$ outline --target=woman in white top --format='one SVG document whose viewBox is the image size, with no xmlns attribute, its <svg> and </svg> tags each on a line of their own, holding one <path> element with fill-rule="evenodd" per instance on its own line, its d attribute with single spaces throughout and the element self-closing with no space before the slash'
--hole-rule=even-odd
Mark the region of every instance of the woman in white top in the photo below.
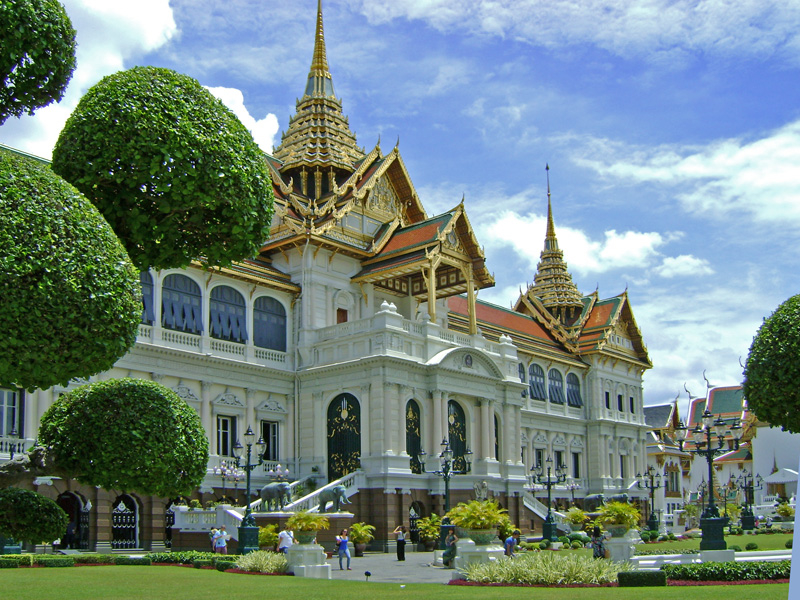
<svg viewBox="0 0 800 600">
<path fill-rule="evenodd" d="M 406 530 L 405 526 L 401 525 L 395 528 L 394 532 L 397 536 L 397 561 L 405 561 Z"/>
</svg>

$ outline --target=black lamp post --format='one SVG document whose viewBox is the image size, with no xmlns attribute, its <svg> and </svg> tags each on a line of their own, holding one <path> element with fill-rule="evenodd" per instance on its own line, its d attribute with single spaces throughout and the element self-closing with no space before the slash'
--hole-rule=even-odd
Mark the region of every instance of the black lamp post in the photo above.
<svg viewBox="0 0 800 600">
<path fill-rule="evenodd" d="M 706 409 L 701 417 L 702 427 L 699 423 L 691 432 L 695 448 L 686 450 L 705 457 L 708 464 L 708 486 L 709 498 L 708 503 L 701 517 L 702 539 L 700 545 L 700 550 L 723 550 L 727 548 L 724 538 L 724 527 L 727 522 L 727 518 L 720 518 L 718 509 L 714 500 L 714 475 L 713 460 L 715 456 L 729 451 L 724 442 L 725 432 L 729 429 L 734 441 L 735 449 L 739 449 L 739 443 L 742 433 L 742 428 L 737 419 L 731 428 L 719 417 L 715 420 L 713 415 Z M 681 452 L 687 437 L 688 428 L 681 422 L 675 431 Z"/>
<path fill-rule="evenodd" d="M 548 510 L 545 521 L 543 525 L 543 538 L 553 541 L 557 541 L 557 528 L 552 512 L 551 491 L 553 487 L 559 483 L 563 483 L 566 479 L 566 468 L 562 465 L 557 465 L 553 474 L 553 462 L 552 458 L 548 456 L 546 460 L 546 477 L 544 474 L 544 468 L 540 465 L 535 465 L 530 469 L 532 489 L 534 484 L 543 485 L 547 490 L 547 506 Z"/>
<path fill-rule="evenodd" d="M 757 474 L 754 476 L 745 469 L 734 481 L 735 486 L 744 492 L 744 506 L 741 517 L 742 527 L 745 530 L 752 531 L 755 527 L 755 516 L 752 509 L 754 501 L 754 490 L 763 488 L 763 480 L 761 476 Z"/>
<path fill-rule="evenodd" d="M 468 448 L 464 451 L 465 465 L 464 470 L 454 470 L 453 465 L 455 461 L 454 454 L 447 439 L 443 439 L 441 444 L 442 450 L 439 456 L 440 462 L 440 469 L 433 472 L 444 480 L 445 488 L 445 506 L 444 510 L 445 514 L 442 519 L 440 533 L 440 549 L 444 550 L 447 531 L 452 528 L 446 515 L 450 508 L 450 491 L 449 482 L 453 475 L 470 473 L 471 467 L 471 463 L 468 458 L 472 453 Z M 421 466 L 421 471 L 425 473 L 425 459 L 426 453 L 421 447 L 418 455 L 418 459 Z"/>
<path fill-rule="evenodd" d="M 246 465 L 241 465 L 241 451 L 243 447 L 238 439 L 233 448 L 236 467 L 246 470 L 246 503 L 245 514 L 239 529 L 239 550 L 242 555 L 259 550 L 258 537 L 258 528 L 250 508 L 251 488 L 251 472 L 264 462 L 263 455 L 266 445 L 262 437 L 256 443 L 258 455 L 258 463 L 252 463 L 252 448 L 255 435 L 250 426 L 244 434 L 246 446 Z"/>
<path fill-rule="evenodd" d="M 650 513 L 647 522 L 647 526 L 650 531 L 658 531 L 659 527 L 659 516 L 655 508 L 654 495 L 655 490 L 662 487 L 661 473 L 657 473 L 655 469 L 650 465 L 643 475 L 637 473 L 637 487 L 640 489 L 645 489 L 649 490 L 650 502 Z"/>
</svg>

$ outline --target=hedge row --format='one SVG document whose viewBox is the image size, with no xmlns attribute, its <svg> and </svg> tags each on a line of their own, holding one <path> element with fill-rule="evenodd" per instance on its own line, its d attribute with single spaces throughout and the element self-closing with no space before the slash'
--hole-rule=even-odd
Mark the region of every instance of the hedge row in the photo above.
<svg viewBox="0 0 800 600">
<path fill-rule="evenodd" d="M 663 571 L 626 571 L 618 573 L 618 583 L 619 587 L 636 587 L 659 586 L 667 586 L 667 574 Z"/>
<path fill-rule="evenodd" d="M 708 581 L 732 581 L 755 580 L 789 579 L 791 560 L 771 562 L 710 562 L 698 564 L 676 565 L 662 565 L 661 570 L 665 572 L 668 579 L 673 580 Z"/>
</svg>

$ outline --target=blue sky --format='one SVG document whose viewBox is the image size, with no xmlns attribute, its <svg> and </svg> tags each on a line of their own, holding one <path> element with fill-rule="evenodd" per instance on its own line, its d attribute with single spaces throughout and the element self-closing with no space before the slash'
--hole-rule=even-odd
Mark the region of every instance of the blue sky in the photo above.
<svg viewBox="0 0 800 600">
<path fill-rule="evenodd" d="M 800 163 L 800 4 L 797 0 L 615 1 L 587 0 L 324 0 L 325 34 L 334 86 L 361 144 L 369 151 L 379 140 L 385 152 L 397 144 L 428 214 L 449 210 L 463 198 L 498 285 L 478 297 L 507 307 L 532 280 L 544 240 L 546 203 L 545 166 L 548 162 L 557 236 L 579 290 L 607 297 L 627 291 L 655 367 L 645 375 L 645 402 L 651 404 L 670 401 L 680 394 L 685 405 L 684 382 L 695 396 L 704 392 L 703 370 L 713 385 L 740 382 L 741 366 L 760 321 L 789 296 L 799 293 Z M 141 64 L 166 66 L 195 77 L 233 107 L 266 151 L 278 142 L 305 84 L 313 48 L 316 0 L 141 0 L 137 1 L 69 0 L 64 3 L 78 32 L 78 67 L 65 100 L 30 117 L 8 121 L 0 130 L 0 141 L 47 158 L 65 120 L 85 90 L 107 73 Z"/>
</svg>

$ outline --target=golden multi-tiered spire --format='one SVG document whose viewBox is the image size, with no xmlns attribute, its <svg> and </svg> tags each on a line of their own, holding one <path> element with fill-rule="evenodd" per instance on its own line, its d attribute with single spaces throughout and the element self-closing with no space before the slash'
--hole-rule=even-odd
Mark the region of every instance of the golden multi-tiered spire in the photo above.
<svg viewBox="0 0 800 600">
<path fill-rule="evenodd" d="M 571 324 L 583 308 L 582 297 L 576 286 L 573 282 L 566 263 L 563 259 L 563 252 L 559 248 L 556 236 L 553 218 L 549 180 L 549 165 L 546 165 L 548 206 L 547 227 L 544 248 L 541 253 L 533 285 L 529 288 L 528 293 L 538 297 L 544 306 L 565 325 Z"/>
<path fill-rule="evenodd" d="M 290 120 L 288 129 L 282 136 L 281 144 L 275 149 L 274 154 L 283 164 L 280 170 L 282 174 L 293 177 L 295 182 L 306 181 L 310 182 L 319 181 L 321 185 L 303 184 L 302 194 L 318 198 L 331 192 L 334 188 L 330 181 L 345 178 L 354 171 L 355 164 L 365 156 L 364 150 L 357 146 L 355 134 L 350 130 L 347 117 L 343 116 L 341 100 L 336 98 L 327 60 L 324 33 L 321 0 L 318 1 L 315 42 L 311 66 L 304 95 L 296 104 L 296 113 Z"/>
</svg>

